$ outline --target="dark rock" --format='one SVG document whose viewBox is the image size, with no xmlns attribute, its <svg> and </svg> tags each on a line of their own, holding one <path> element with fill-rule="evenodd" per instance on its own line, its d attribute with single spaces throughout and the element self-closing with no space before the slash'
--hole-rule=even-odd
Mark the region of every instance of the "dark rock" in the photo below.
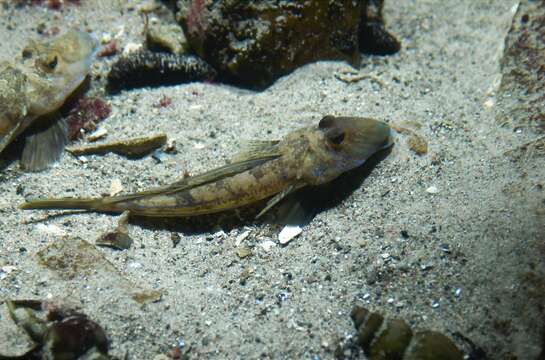
<svg viewBox="0 0 545 360">
<path fill-rule="evenodd" d="M 224 0 L 178 0 L 178 18 L 183 28 L 191 48 L 218 71 L 220 80 L 251 88 L 262 89 L 273 83 L 277 78 L 290 72 L 299 66 L 318 60 L 344 60 L 355 66 L 359 66 L 360 48 L 376 54 L 389 54 L 399 50 L 399 42 L 385 31 L 382 19 L 382 0 L 356 1 L 349 0 L 329 1 L 314 0 L 310 1 L 299 0 L 295 1 L 262 0 L 250 1 Z"/>
</svg>

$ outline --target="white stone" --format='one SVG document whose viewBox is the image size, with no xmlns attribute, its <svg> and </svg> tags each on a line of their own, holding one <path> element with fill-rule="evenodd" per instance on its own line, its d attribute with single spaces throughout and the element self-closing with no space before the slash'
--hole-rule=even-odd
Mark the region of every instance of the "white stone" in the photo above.
<svg viewBox="0 0 545 360">
<path fill-rule="evenodd" d="M 300 226 L 296 225 L 286 225 L 280 232 L 278 237 L 280 244 L 286 244 L 296 237 L 302 233 L 302 229 Z"/>
</svg>

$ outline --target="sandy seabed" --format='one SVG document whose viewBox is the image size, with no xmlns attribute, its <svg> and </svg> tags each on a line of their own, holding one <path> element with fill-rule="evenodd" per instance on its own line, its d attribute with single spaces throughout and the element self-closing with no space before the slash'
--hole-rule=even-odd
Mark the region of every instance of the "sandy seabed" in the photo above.
<svg viewBox="0 0 545 360">
<path fill-rule="evenodd" d="M 339 340 L 355 334 L 349 313 L 355 303 L 392 317 L 404 318 L 417 329 L 433 329 L 451 335 L 459 331 L 487 352 L 491 359 L 536 359 L 542 350 L 544 319 L 544 156 L 524 153 L 520 146 L 538 137 L 529 127 L 499 126 L 495 97 L 501 77 L 500 65 L 504 43 L 519 1 L 387 1 L 385 11 L 388 28 L 402 40 L 403 50 L 390 57 L 365 57 L 359 73 L 373 76 L 347 84 L 337 77 L 354 69 L 342 62 L 320 62 L 302 67 L 262 92 L 251 92 L 220 84 L 196 83 L 127 91 L 108 97 L 114 112 L 100 125 L 108 131 L 108 140 L 163 131 L 177 143 L 177 154 L 166 155 L 160 163 L 150 157 L 132 161 L 115 154 L 77 158 L 66 154 L 60 163 L 40 173 L 23 173 L 14 162 L 0 176 L 0 299 L 63 299 L 71 301 L 104 327 L 111 340 L 111 354 L 132 359 L 152 359 L 183 338 L 191 358 L 238 359 L 270 358 L 275 359 L 330 359 Z M 373 117 L 393 124 L 411 127 L 428 142 L 429 152 L 421 157 L 409 149 L 406 135 L 397 135 L 394 148 L 346 198 L 318 215 L 286 246 L 278 245 L 278 227 L 249 222 L 230 229 L 217 228 L 194 234 L 180 232 L 170 227 L 129 225 L 134 244 L 129 250 L 98 249 L 117 270 L 95 269 L 67 278 L 41 265 L 37 253 L 64 236 L 79 237 L 93 243 L 99 235 L 116 226 L 117 216 L 90 213 L 48 218 L 50 212 L 17 210 L 24 198 L 56 196 L 95 196 L 109 192 L 112 179 L 119 179 L 126 192 L 171 182 L 187 171 L 193 175 L 223 164 L 248 139 L 276 139 L 295 129 L 316 123 L 325 114 Z M 142 19 L 134 9 L 143 1 L 86 1 L 58 12 L 39 7 L 0 7 L 0 60 L 10 60 L 17 55 L 28 38 L 39 38 L 37 26 L 90 29 L 100 36 L 120 34 L 120 46 L 141 42 Z M 4 309 L 0 310 L 0 349 L 25 349 Z M 129 294 L 132 286 L 162 291 L 161 301 L 139 304 Z M 97 91 L 112 60 L 99 58 L 93 66 L 91 91 Z M 252 256 L 241 258 L 237 255 L 237 237 L 248 232 L 240 245 L 250 248 Z M 164 109 L 153 106 L 165 94 L 173 103 Z M 172 233 L 180 234 L 181 242 L 173 248 Z"/>
</svg>

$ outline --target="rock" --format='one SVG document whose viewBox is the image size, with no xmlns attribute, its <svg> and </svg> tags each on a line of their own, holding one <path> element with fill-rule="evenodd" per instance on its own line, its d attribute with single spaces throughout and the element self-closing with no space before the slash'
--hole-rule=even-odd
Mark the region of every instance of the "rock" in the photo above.
<svg viewBox="0 0 545 360">
<path fill-rule="evenodd" d="M 382 0 L 360 1 L 345 0 L 333 1 L 292 1 L 260 0 L 243 2 L 230 0 L 179 0 L 177 17 L 183 28 L 191 48 L 218 71 L 222 81 L 252 88 L 262 89 L 273 83 L 277 78 L 290 72 L 299 66 L 318 60 L 344 60 L 355 66 L 359 66 L 360 48 L 379 54 L 393 53 L 399 49 L 399 44 L 395 38 L 386 32 L 382 20 Z"/>
<path fill-rule="evenodd" d="M 157 49 L 160 50 L 166 50 L 174 54 L 180 54 L 184 52 L 188 45 L 182 29 L 177 24 L 149 24 L 146 33 L 146 44 L 148 49 L 153 50 Z"/>
</svg>

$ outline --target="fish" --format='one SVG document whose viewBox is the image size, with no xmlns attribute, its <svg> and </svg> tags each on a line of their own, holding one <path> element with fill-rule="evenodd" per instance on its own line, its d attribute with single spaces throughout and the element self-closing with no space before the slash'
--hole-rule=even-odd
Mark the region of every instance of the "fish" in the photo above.
<svg viewBox="0 0 545 360">
<path fill-rule="evenodd" d="M 67 142 L 67 128 L 64 119 L 59 115 L 58 110 L 66 100 L 82 83 L 90 71 L 92 62 L 98 49 L 98 41 L 89 33 L 71 30 L 47 42 L 29 41 L 22 51 L 22 59 L 14 64 L 6 61 L 0 63 L 0 155 L 17 138 L 24 133 L 25 143 L 21 157 L 21 166 L 25 169 L 33 171 L 42 170 L 59 159 Z"/>
<path fill-rule="evenodd" d="M 20 205 L 20 209 L 56 209 L 87 210 L 99 212 L 120 213 L 128 212 L 132 215 L 151 217 L 188 217 L 211 214 L 235 209 L 268 199 L 266 205 L 255 217 L 260 217 L 290 194 L 306 186 L 316 186 L 330 182 L 345 172 L 360 166 L 375 153 L 392 145 L 393 141 L 392 131 L 386 123 L 371 118 L 353 117 L 337 117 L 329 115 L 322 118 L 317 125 L 305 127 L 289 133 L 281 140 L 265 140 L 250 142 L 246 148 L 234 156 L 230 163 L 196 176 L 184 178 L 169 185 L 131 194 L 90 198 L 64 198 L 31 200 Z"/>
</svg>

